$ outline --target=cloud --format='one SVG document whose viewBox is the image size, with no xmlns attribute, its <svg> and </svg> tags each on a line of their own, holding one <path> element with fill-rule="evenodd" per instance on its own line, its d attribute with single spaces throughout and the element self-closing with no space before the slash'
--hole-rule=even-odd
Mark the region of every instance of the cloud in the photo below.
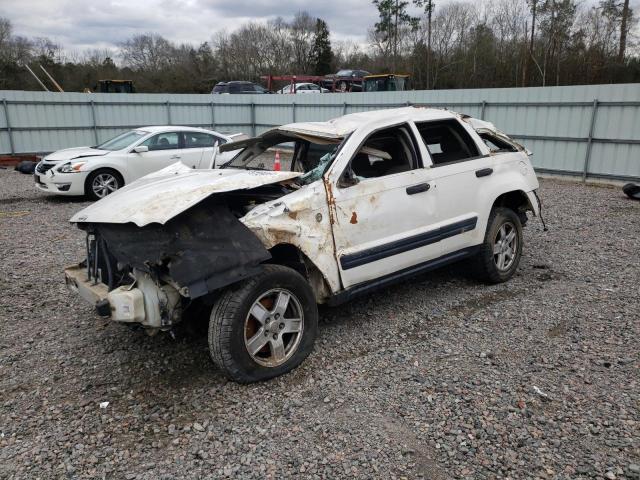
<svg viewBox="0 0 640 480">
<path fill-rule="evenodd" d="M 113 47 L 138 33 L 155 32 L 177 43 L 199 43 L 210 40 L 215 33 L 222 30 L 232 31 L 248 21 L 264 22 L 280 16 L 288 20 L 299 11 L 307 11 L 312 16 L 322 18 L 329 24 L 334 40 L 352 40 L 358 43 L 365 43 L 368 28 L 376 21 L 377 13 L 374 6 L 368 0 L 325 0 L 318 2 L 295 0 L 284 2 L 265 0 L 107 0 L 96 2 L 88 2 L 81 0 L 2 0 L 0 15 L 9 19 L 13 25 L 15 34 L 31 37 L 49 37 L 69 51 L 91 48 Z"/>
</svg>

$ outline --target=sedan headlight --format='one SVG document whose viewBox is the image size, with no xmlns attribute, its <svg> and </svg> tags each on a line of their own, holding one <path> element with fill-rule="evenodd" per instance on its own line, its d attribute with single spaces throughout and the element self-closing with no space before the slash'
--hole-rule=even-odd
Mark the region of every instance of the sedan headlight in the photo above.
<svg viewBox="0 0 640 480">
<path fill-rule="evenodd" d="M 80 168 L 87 162 L 68 162 L 60 167 L 57 172 L 64 173 L 76 173 L 80 171 Z"/>
</svg>

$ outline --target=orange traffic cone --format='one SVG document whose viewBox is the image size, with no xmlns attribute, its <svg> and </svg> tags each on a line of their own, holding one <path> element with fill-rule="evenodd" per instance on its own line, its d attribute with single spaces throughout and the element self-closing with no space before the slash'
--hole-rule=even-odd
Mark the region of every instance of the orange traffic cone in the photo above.
<svg viewBox="0 0 640 480">
<path fill-rule="evenodd" d="M 274 163 L 273 170 L 276 171 L 281 171 L 281 167 L 280 154 L 279 150 L 276 150 Z"/>
</svg>

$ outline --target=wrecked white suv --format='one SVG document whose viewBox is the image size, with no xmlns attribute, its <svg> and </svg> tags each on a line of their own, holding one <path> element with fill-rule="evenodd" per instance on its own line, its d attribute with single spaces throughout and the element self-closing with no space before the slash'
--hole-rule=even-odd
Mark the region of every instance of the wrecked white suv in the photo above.
<svg viewBox="0 0 640 480">
<path fill-rule="evenodd" d="M 310 354 L 317 334 L 318 304 L 338 304 L 409 277 L 461 259 L 471 263 L 481 278 L 489 282 L 505 282 L 515 273 L 523 250 L 522 227 L 527 219 L 527 210 L 539 215 L 538 183 L 526 150 L 486 122 L 439 109 L 409 107 L 352 114 L 326 122 L 296 123 L 272 129 L 258 137 L 221 146 L 220 151 L 243 149 L 219 170 L 198 171 L 178 164 L 142 178 L 72 216 L 71 221 L 87 232 L 87 258 L 82 264 L 65 270 L 67 284 L 114 321 L 140 324 L 151 333 L 171 329 L 194 308 L 205 308 L 210 312 L 209 339 L 211 358 L 229 378 L 243 383 L 272 378 L 296 367 Z M 282 161 L 282 171 L 272 171 L 275 153 Z"/>
</svg>

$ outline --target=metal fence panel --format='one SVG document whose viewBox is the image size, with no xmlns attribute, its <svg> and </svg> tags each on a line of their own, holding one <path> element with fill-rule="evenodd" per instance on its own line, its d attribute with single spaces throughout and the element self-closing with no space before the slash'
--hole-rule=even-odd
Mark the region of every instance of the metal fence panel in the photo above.
<svg viewBox="0 0 640 480">
<path fill-rule="evenodd" d="M 319 95 L 224 95 L 220 96 L 189 94 L 95 94 L 15 91 L 0 91 L 0 153 L 22 153 L 47 152 L 72 146 L 96 144 L 132 127 L 165 124 L 199 126 L 229 133 L 242 132 L 251 135 L 259 134 L 274 126 L 293 122 L 326 120 L 348 113 L 413 104 L 447 108 L 491 121 L 500 129 L 513 136 L 534 152 L 533 163 L 540 170 L 591 176 L 640 179 L 640 84 L 581 86 L 362 93 Z"/>
</svg>

